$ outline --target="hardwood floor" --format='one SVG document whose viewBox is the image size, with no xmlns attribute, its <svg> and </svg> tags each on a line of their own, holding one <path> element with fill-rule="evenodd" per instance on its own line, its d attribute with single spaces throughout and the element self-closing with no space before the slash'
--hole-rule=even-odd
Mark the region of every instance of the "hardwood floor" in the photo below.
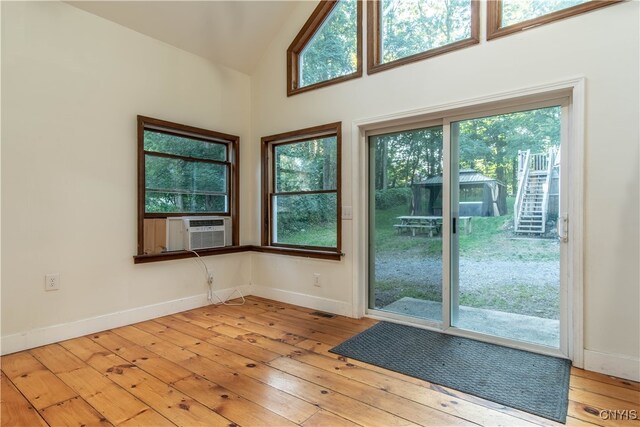
<svg viewBox="0 0 640 427">
<path fill-rule="evenodd" d="M 326 318 L 312 315 L 312 310 L 250 296 L 244 306 L 210 306 L 5 356 L 1 358 L 2 426 L 90 425 L 147 426 L 181 425 L 186 426 L 311 426 L 506 425 L 553 425 L 557 423 L 450 389 L 329 353 L 329 348 L 376 323 L 372 319 Z M 639 421 L 604 420 L 600 415 L 601 410 L 634 410 L 640 415 L 640 384 L 573 368 L 571 378 L 568 425 L 640 425 Z"/>
</svg>

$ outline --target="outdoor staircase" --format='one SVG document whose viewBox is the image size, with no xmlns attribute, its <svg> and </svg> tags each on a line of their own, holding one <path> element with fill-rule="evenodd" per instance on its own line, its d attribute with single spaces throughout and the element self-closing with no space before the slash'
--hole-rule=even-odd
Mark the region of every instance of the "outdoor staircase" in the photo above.
<svg viewBox="0 0 640 427">
<path fill-rule="evenodd" d="M 540 235 L 545 233 L 549 196 L 549 186 L 552 168 L 555 160 L 556 153 L 555 149 L 550 149 L 547 153 L 531 154 L 529 150 L 519 152 L 518 165 L 518 190 L 514 207 L 514 233 Z"/>
<path fill-rule="evenodd" d="M 527 181 L 525 185 L 525 189 L 519 214 L 519 220 L 515 228 L 516 233 L 544 234 L 545 230 L 545 214 L 543 210 L 544 198 L 548 197 L 545 191 L 545 185 L 547 176 L 546 172 L 530 173 Z"/>
</svg>

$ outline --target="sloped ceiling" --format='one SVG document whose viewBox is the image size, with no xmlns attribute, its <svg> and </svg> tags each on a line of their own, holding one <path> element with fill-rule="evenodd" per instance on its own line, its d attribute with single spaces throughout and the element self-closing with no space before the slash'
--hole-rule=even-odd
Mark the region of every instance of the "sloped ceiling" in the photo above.
<svg viewBox="0 0 640 427">
<path fill-rule="evenodd" d="M 280 27 L 297 5 L 298 1 L 274 1 L 268 0 L 258 1 L 229 0 L 225 1 L 66 1 L 69 4 L 184 50 L 245 73 L 250 74 Z"/>
</svg>

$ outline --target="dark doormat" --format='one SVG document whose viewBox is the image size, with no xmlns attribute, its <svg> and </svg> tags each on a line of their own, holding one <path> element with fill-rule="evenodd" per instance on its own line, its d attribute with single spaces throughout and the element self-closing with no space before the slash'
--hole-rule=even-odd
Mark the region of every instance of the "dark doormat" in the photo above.
<svg viewBox="0 0 640 427">
<path fill-rule="evenodd" d="M 528 352 L 418 328 L 387 322 L 381 322 L 329 350 L 335 353 L 477 396 L 504 405 L 560 422 L 566 422 L 569 380 L 571 364 L 570 360 Z"/>
</svg>

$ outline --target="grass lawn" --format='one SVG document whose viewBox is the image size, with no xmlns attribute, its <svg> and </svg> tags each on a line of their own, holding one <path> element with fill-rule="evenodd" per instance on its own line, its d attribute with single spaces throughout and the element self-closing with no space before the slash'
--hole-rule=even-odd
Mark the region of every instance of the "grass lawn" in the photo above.
<svg viewBox="0 0 640 427">
<path fill-rule="evenodd" d="M 278 236 L 278 243 L 287 244 L 309 246 L 315 246 L 332 248 L 336 246 L 336 231 L 335 224 L 327 224 L 323 225 L 317 225 L 308 227 L 305 229 L 290 233 L 284 233 L 280 232 Z"/>
<path fill-rule="evenodd" d="M 532 238 L 528 239 L 515 237 L 512 232 L 513 218 L 512 214 L 499 217 L 472 217 L 471 222 L 472 232 L 468 234 L 462 233 L 459 238 L 460 257 L 481 260 L 485 259 L 500 260 L 538 261 L 555 260 L 559 259 L 559 246 L 556 240 Z M 442 257 L 442 243 L 441 238 L 430 238 L 424 235 L 418 235 L 414 237 L 409 234 L 398 234 L 393 226 L 399 223 L 398 216 L 408 215 L 408 207 L 402 206 L 376 212 L 375 219 L 376 238 L 375 245 L 376 255 L 399 254 L 404 257 Z"/>
<path fill-rule="evenodd" d="M 468 292 L 461 292 L 459 298 L 460 305 L 471 307 L 487 309 L 551 319 L 559 319 L 559 299 L 558 288 L 549 286 L 542 288 L 529 286 L 525 284 L 512 283 L 499 286 L 485 286 L 480 290 L 476 290 Z"/>
<path fill-rule="evenodd" d="M 559 317 L 559 298 L 558 285 L 546 284 L 532 286 L 511 277 L 510 269 L 524 268 L 527 262 L 549 265 L 551 270 L 559 258 L 559 243 L 554 239 L 520 237 L 513 234 L 513 215 L 509 214 L 501 217 L 473 217 L 471 221 L 472 231 L 468 234 L 462 233 L 459 237 L 460 260 L 478 263 L 480 270 L 492 263 L 501 262 L 508 267 L 496 269 L 493 283 L 482 283 L 472 288 L 461 287 L 459 299 L 461 305 L 555 319 Z M 405 296 L 434 301 L 442 301 L 441 278 L 442 238 L 423 235 L 398 234 L 393 225 L 399 223 L 397 217 L 410 214 L 408 206 L 396 206 L 389 209 L 375 211 L 375 257 L 381 262 L 376 263 L 376 280 L 375 287 L 376 307 L 382 307 Z M 330 247 L 335 245 L 335 228 L 316 226 L 287 235 L 280 235 L 280 241 L 284 243 Z M 435 275 L 433 269 L 440 270 Z M 532 276 L 538 272 L 531 271 Z"/>
</svg>

